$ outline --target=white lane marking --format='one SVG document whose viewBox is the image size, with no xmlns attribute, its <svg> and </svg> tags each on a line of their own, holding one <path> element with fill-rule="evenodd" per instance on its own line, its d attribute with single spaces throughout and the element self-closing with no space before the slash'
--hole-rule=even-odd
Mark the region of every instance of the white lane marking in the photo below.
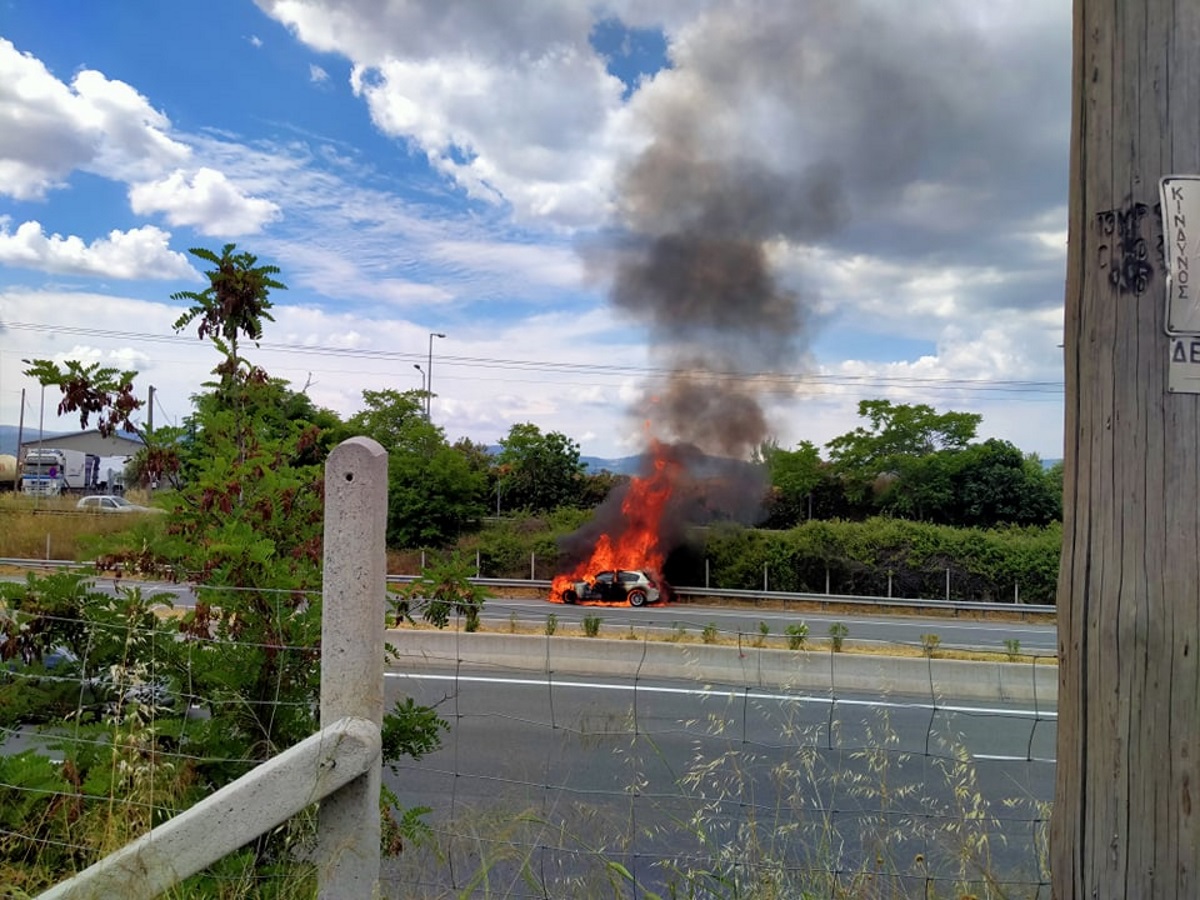
<svg viewBox="0 0 1200 900">
<path fill-rule="evenodd" d="M 853 706 L 895 709 L 910 709 L 1045 720 L 1057 719 L 1057 711 L 1015 708 L 1005 708 L 927 703 L 918 701 L 908 702 L 846 698 L 836 698 L 806 694 L 777 693 L 752 690 L 743 691 L 674 687 L 664 685 L 622 684 L 570 680 L 441 674 L 428 674 L 385 672 L 385 678 L 436 681 L 455 681 L 504 685 L 566 688 L 668 694 L 712 698 L 769 700 L 807 704 Z"/>
</svg>

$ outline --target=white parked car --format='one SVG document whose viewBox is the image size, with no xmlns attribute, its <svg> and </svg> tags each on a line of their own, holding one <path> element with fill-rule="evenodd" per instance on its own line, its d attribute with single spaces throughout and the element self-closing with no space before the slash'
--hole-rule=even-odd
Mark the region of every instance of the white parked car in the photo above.
<svg viewBox="0 0 1200 900">
<path fill-rule="evenodd" d="M 91 512 L 122 513 L 162 513 L 166 511 L 159 508 L 142 506 L 132 503 L 121 496 L 105 495 L 84 496 L 78 501 L 76 506 L 78 510 Z"/>
</svg>

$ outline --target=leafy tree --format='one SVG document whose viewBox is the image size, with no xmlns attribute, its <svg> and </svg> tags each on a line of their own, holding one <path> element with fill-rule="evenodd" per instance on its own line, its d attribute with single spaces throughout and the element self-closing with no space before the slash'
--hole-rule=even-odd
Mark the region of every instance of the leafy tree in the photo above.
<svg viewBox="0 0 1200 900">
<path fill-rule="evenodd" d="M 598 507 L 614 490 L 630 481 L 629 476 L 614 473 L 604 469 L 598 472 L 588 472 L 584 477 L 579 496 L 579 505 L 586 509 Z"/>
<path fill-rule="evenodd" d="M 814 492 L 827 476 L 829 466 L 821 459 L 819 449 L 810 441 L 801 441 L 795 450 L 785 450 L 773 442 L 763 444 L 757 454 L 767 469 L 770 486 L 767 501 L 767 518 L 764 524 L 773 528 L 789 527 L 810 518 Z"/>
<path fill-rule="evenodd" d="M 183 291 L 171 295 L 172 300 L 188 300 L 193 304 L 173 325 L 178 332 L 199 317 L 198 338 L 210 337 L 225 356 L 226 362 L 237 361 L 239 336 L 243 334 L 256 343 L 261 339 L 264 321 L 274 321 L 268 311 L 273 305 L 269 298 L 270 290 L 283 290 L 287 287 L 273 278 L 281 271 L 273 265 L 256 265 L 257 257 L 247 252 L 235 253 L 236 245 L 232 243 L 224 245 L 220 256 L 205 248 L 190 249 L 190 253 L 212 264 L 215 268 L 205 273 L 210 285 L 201 292 Z"/>
<path fill-rule="evenodd" d="M 392 546 L 409 547 L 444 546 L 468 529 L 476 526 L 486 512 L 487 480 L 485 475 L 471 468 L 468 459 L 456 450 L 443 444 L 435 448 L 431 455 L 423 456 L 411 451 L 398 453 L 389 462 L 389 495 L 388 540 Z"/>
<path fill-rule="evenodd" d="M 499 483 L 502 475 L 496 465 L 496 459 L 490 448 L 482 442 L 476 442 L 467 437 L 460 437 L 452 446 L 462 456 L 471 472 L 482 476 L 484 480 L 484 501 L 488 511 L 497 509 L 499 497 Z"/>
<path fill-rule="evenodd" d="M 391 389 L 381 391 L 363 390 L 364 409 L 352 416 L 346 423 L 353 433 L 368 436 L 377 441 L 388 451 L 414 449 L 423 452 L 444 441 L 443 430 L 427 421 L 423 411 L 423 392 L 415 390 L 401 392 Z"/>
<path fill-rule="evenodd" d="M 903 463 L 898 480 L 881 499 L 881 507 L 904 517 L 960 526 L 988 526 L 1000 524 L 1043 525 L 1061 518 L 1061 490 L 1054 475 L 1045 471 L 1037 457 L 1025 457 L 1018 448 L 1006 441 L 990 439 L 961 449 L 946 449 Z"/>
<path fill-rule="evenodd" d="M 466 437 L 461 437 L 451 446 L 463 456 L 471 470 L 485 475 L 490 478 L 494 478 L 494 457 L 485 444 L 473 441 Z"/>
<path fill-rule="evenodd" d="M 421 391 L 368 391 L 363 394 L 366 408 L 351 418 L 347 425 L 352 432 L 372 437 L 389 451 L 388 543 L 394 547 L 444 546 L 479 521 L 486 512 L 488 479 L 475 458 L 457 447 L 448 446 L 441 428 L 431 424 L 422 414 Z"/>
<path fill-rule="evenodd" d="M 916 520 L 948 523 L 957 517 L 957 485 L 962 467 L 966 461 L 961 450 L 944 450 L 905 460 L 900 463 L 901 473 L 898 480 L 890 485 L 884 496 L 877 498 L 879 508 L 898 516 Z"/>
<path fill-rule="evenodd" d="M 423 619 L 439 628 L 447 627 L 451 614 L 464 617 L 464 629 L 469 632 L 477 631 L 480 624 L 480 613 L 487 596 L 485 590 L 470 580 L 473 570 L 472 565 L 462 557 L 453 556 L 443 561 L 434 561 L 427 566 L 418 578 L 408 584 L 400 596 L 393 601 L 394 609 L 398 618 L 413 623 L 413 612 L 419 612 Z"/>
<path fill-rule="evenodd" d="M 974 437 L 982 417 L 978 414 L 957 412 L 938 413 L 928 405 L 893 404 L 885 399 L 859 401 L 859 416 L 868 419 L 869 427 L 861 426 L 826 443 L 831 463 L 844 481 L 848 496 L 859 501 L 868 498 L 873 488 L 878 489 L 880 476 L 893 476 L 908 461 L 928 455 L 940 449 L 964 448 Z"/>
<path fill-rule="evenodd" d="M 962 510 L 958 519 L 950 524 L 989 526 L 1002 523 L 1026 525 L 1043 525 L 1061 519 L 1062 511 L 1061 485 L 1056 485 L 1054 476 L 1046 471 L 1037 456 L 1027 456 L 1008 441 L 990 439 L 981 444 L 973 445 L 962 452 L 968 461 L 959 478 L 958 490 Z"/>
<path fill-rule="evenodd" d="M 57 408 L 58 414 L 78 413 L 80 417 L 80 428 L 86 428 L 91 418 L 96 417 L 96 427 L 102 436 L 109 437 L 119 426 L 128 431 L 135 431 L 130 416 L 145 404 L 133 394 L 133 381 L 137 373 L 130 370 L 123 371 L 93 363 L 86 365 L 74 360 L 67 360 L 61 368 L 50 360 L 26 360 L 27 368 L 24 374 L 34 377 L 43 385 L 52 384 L 60 387 L 62 396 Z"/>
<path fill-rule="evenodd" d="M 341 423 L 240 355 L 239 338 L 259 339 L 271 305 L 268 292 L 285 287 L 274 279 L 275 267 L 257 265 L 257 258 L 227 245 L 220 256 L 202 249 L 191 252 L 214 264 L 206 291 L 174 294 L 195 304 L 175 323 L 178 330 L 199 319 L 198 337 L 209 339 L 220 355 L 207 391 L 194 398 L 197 410 L 170 447 L 154 446 L 152 451 L 177 454 L 189 467 L 167 522 L 168 542 L 158 549 L 163 564 L 186 572 L 203 586 L 194 609 L 160 627 L 174 629 L 176 639 L 159 642 L 157 656 L 208 708 L 209 716 L 172 736 L 188 763 L 197 790 L 209 792 L 315 731 L 318 695 L 324 450 Z M 117 420 L 131 427 L 129 404 L 119 405 L 128 388 L 113 392 L 109 373 L 97 384 L 80 388 L 72 379 L 86 370 L 33 360 L 30 373 L 62 389 L 68 409 L 79 412 L 78 397 L 89 399 L 83 414 L 111 415 L 115 396 Z M 255 864 L 271 863 L 305 823 L 295 822 L 254 845 Z M 438 737 L 436 732 L 391 740 L 390 746 L 427 746 Z M 390 718 L 391 727 L 414 718 Z M 106 397 L 97 411 L 91 397 Z"/>
<path fill-rule="evenodd" d="M 574 441 L 559 432 L 542 433 L 532 422 L 512 425 L 507 437 L 500 439 L 502 449 L 496 460 L 501 474 L 500 488 L 506 509 L 526 509 L 533 512 L 546 512 L 561 506 L 577 505 L 580 501 L 585 469 L 580 457 L 580 449 Z"/>
</svg>

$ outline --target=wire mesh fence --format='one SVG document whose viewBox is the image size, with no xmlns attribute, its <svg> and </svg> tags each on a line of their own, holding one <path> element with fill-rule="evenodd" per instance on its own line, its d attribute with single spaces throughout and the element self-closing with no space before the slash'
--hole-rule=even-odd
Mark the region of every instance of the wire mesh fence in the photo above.
<svg viewBox="0 0 1200 900">
<path fill-rule="evenodd" d="M 431 841 L 384 865 L 391 896 L 435 897 L 481 894 L 510 897 L 613 896 L 796 897 L 1047 897 L 1046 832 L 1053 783 L 1055 712 L 1038 703 L 959 703 L 939 694 L 894 694 L 796 682 L 776 687 L 714 681 L 694 661 L 701 648 L 680 643 L 677 677 L 644 676 L 635 648 L 624 655 L 632 661 L 627 674 L 591 677 L 465 662 L 465 652 L 403 656 L 387 677 L 392 689 L 436 706 L 452 726 L 443 749 L 419 762 L 392 766 L 402 801 L 430 807 Z M 717 632 L 708 639 L 736 646 L 738 634 Z M 769 653 L 820 655 L 832 650 L 783 650 Z"/>
<path fill-rule="evenodd" d="M 441 653 L 412 649 L 424 629 L 390 631 L 386 707 L 408 697 L 433 708 L 450 726 L 439 749 L 416 760 L 401 757 L 386 764 L 384 782 L 404 810 L 425 810 L 419 826 L 392 832 L 383 867 L 384 896 L 407 897 L 1048 897 L 1046 834 L 1054 771 L 1055 712 L 1034 694 L 1001 702 L 963 701 L 936 678 L 872 687 L 841 679 L 845 654 L 813 639 L 794 648 L 718 628 L 686 636 L 642 628 L 604 635 L 607 672 L 573 672 L 550 642 L 580 640 L 564 625 L 553 635 L 512 627 L 506 637 L 525 664 L 471 657 L 472 636 L 452 630 Z M 196 802 L 213 772 L 235 777 L 278 749 L 269 739 L 279 720 L 312 718 L 315 711 L 289 678 L 320 679 L 312 642 L 251 641 L 233 631 L 178 627 L 179 616 L 218 602 L 229 590 L 200 586 L 168 615 L 150 591 L 135 602 L 124 591 L 89 597 L 85 616 L 43 614 L 45 634 L 74 635 L 70 644 L 40 647 L 27 632 L 9 631 L 0 707 L 0 886 L 33 894 L 48 874 L 66 875 Z M 312 879 L 260 863 L 265 844 L 210 870 L 196 896 L 309 896 Z M 711 648 L 795 660 L 796 678 L 769 684 L 711 668 Z M 315 593 L 255 591 L 265 616 L 281 626 L 315 604 Z M 303 861 L 311 834 L 299 826 L 269 852 Z M 249 673 L 229 666 L 258 667 L 273 673 L 256 694 L 237 689 Z M 669 644 L 679 664 L 668 673 L 647 663 L 656 644 Z M 938 657 L 936 646 L 901 647 L 920 665 Z M 1048 661 L 1024 655 L 1022 663 L 978 663 L 1032 670 Z M 232 722 L 256 739 L 213 733 Z"/>
</svg>

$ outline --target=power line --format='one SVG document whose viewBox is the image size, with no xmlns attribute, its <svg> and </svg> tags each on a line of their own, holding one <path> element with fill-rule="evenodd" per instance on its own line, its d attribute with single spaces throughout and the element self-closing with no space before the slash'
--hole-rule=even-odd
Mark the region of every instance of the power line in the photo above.
<svg viewBox="0 0 1200 900">
<path fill-rule="evenodd" d="M 783 391 L 805 386 L 836 386 L 917 387 L 931 390 L 1061 395 L 1064 389 L 1063 382 L 1013 379 L 991 379 L 943 378 L 902 375 L 858 375 L 831 373 L 776 372 L 761 371 L 750 372 L 643 366 L 484 357 L 441 354 L 439 358 L 440 365 L 517 372 L 644 378 L 685 376 L 700 380 L 714 378 L 755 383 L 770 390 Z M 408 362 L 425 360 L 424 354 L 417 352 L 261 342 L 257 346 L 265 352 L 288 353 L 351 359 Z M 7 322 L 6 328 L 82 337 L 169 344 L 195 343 L 196 339 L 188 336 L 129 332 L 78 326 L 55 326 L 27 323 Z"/>
</svg>

